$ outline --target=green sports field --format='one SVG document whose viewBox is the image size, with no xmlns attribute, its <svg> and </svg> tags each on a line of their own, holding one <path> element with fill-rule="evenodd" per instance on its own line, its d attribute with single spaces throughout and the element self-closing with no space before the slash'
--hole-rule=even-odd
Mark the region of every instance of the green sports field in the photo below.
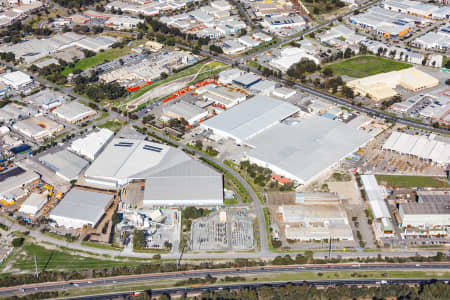
<svg viewBox="0 0 450 300">
<path fill-rule="evenodd" d="M 339 75 L 343 75 L 352 77 L 356 78 L 360 78 L 382 73 L 403 69 L 411 67 L 411 65 L 406 63 L 394 61 L 376 56 L 357 56 L 344 61 L 328 65 L 325 67 L 333 70 L 334 74 Z"/>
</svg>

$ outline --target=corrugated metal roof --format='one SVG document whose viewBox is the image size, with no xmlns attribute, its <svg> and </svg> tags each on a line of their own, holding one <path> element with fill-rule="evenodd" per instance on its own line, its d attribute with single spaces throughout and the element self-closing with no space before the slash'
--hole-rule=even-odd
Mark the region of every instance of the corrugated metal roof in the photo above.
<svg viewBox="0 0 450 300">
<path fill-rule="evenodd" d="M 57 206 L 50 212 L 50 219 L 54 216 L 63 217 L 70 219 L 82 220 L 94 224 L 98 222 L 103 215 L 107 204 L 112 200 L 113 196 L 114 195 L 76 189 L 71 189 L 65 196 Z"/>
<path fill-rule="evenodd" d="M 278 100 L 266 96 L 258 95 L 236 106 L 213 118 L 208 120 L 203 123 L 206 127 L 219 130 L 227 133 L 239 140 L 244 141 L 248 139 L 260 131 L 271 126 L 288 117 L 294 114 L 300 110 L 299 108 L 289 103 Z"/>
<path fill-rule="evenodd" d="M 83 169 L 89 165 L 88 161 L 74 154 L 67 150 L 63 150 L 55 153 L 50 153 L 43 156 L 39 159 L 42 163 L 50 168 L 56 172 L 64 176 L 67 180 L 77 179 L 81 173 Z"/>
<path fill-rule="evenodd" d="M 222 174 L 194 159 L 177 149 L 164 145 L 140 140 L 116 138 L 112 140 L 103 152 L 86 172 L 86 177 L 101 180 L 109 179 L 114 181 L 132 179 L 146 179 L 144 201 L 159 200 L 212 200 L 223 201 L 223 178 Z"/>
<path fill-rule="evenodd" d="M 372 210 L 373 215 L 376 219 L 381 218 L 391 218 L 388 208 L 384 200 L 383 192 L 378 184 L 374 175 L 361 175 L 361 180 L 365 190 L 368 197 L 368 201 Z"/>
<path fill-rule="evenodd" d="M 280 123 L 261 133 L 247 142 L 255 148 L 247 153 L 249 156 L 276 166 L 297 177 L 301 181 L 306 182 L 312 179 L 325 169 L 331 166 L 351 153 L 370 140 L 371 136 L 365 132 L 354 129 L 342 123 L 317 116 L 310 116 L 293 125 L 288 125 Z"/>
<path fill-rule="evenodd" d="M 210 200 L 223 201 L 223 189 L 222 176 L 202 176 L 152 177 L 146 180 L 144 196 L 144 201 L 151 205 L 151 201 L 159 201 L 163 200 L 172 201 L 203 201 Z"/>
</svg>

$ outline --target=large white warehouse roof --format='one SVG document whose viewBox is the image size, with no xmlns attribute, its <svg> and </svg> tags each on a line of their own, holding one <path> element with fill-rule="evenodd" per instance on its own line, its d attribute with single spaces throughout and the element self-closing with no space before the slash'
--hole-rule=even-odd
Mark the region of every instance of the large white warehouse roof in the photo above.
<svg viewBox="0 0 450 300">
<path fill-rule="evenodd" d="M 85 225 L 90 225 L 94 227 L 101 219 L 109 202 L 113 199 L 113 195 L 77 189 L 71 189 L 65 196 L 57 206 L 50 212 L 50 219 L 55 220 L 58 226 L 64 226 L 70 228 L 79 228 Z"/>
<path fill-rule="evenodd" d="M 301 120 L 298 123 L 290 125 L 280 123 L 268 129 L 262 133 L 248 140 L 248 144 L 255 148 L 247 153 L 250 160 L 259 164 L 271 168 L 274 172 L 295 180 L 301 183 L 306 183 L 316 178 L 325 170 L 331 167 L 336 163 L 366 143 L 371 139 L 370 135 L 339 122 L 322 117 L 316 116 L 311 116 Z"/>
<path fill-rule="evenodd" d="M 78 154 L 86 157 L 89 159 L 94 160 L 104 147 L 106 143 L 107 143 L 114 137 L 114 132 L 105 128 L 103 128 L 98 131 L 90 134 L 83 138 L 74 141 L 68 150 L 70 150 Z"/>
<path fill-rule="evenodd" d="M 202 123 L 203 127 L 213 130 L 216 134 L 232 138 L 239 142 L 245 141 L 256 135 L 266 129 L 278 123 L 282 120 L 298 112 L 299 108 L 289 103 L 278 100 L 267 96 L 258 95 L 232 108 L 217 116 Z"/>
<path fill-rule="evenodd" d="M 223 205 L 223 175 L 193 159 L 183 152 L 177 149 L 164 145 L 137 139 L 124 139 L 116 138 L 108 145 L 98 158 L 85 173 L 87 183 L 115 187 L 126 184 L 135 179 L 145 179 L 144 205 L 158 206 L 177 205 Z"/>
</svg>

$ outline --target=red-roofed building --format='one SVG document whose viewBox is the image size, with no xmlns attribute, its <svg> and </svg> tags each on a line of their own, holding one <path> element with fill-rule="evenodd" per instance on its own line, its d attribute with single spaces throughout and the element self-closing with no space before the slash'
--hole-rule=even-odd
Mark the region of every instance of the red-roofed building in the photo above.
<svg viewBox="0 0 450 300">
<path fill-rule="evenodd" d="M 291 182 L 291 180 L 286 177 L 276 174 L 273 174 L 271 178 L 273 180 L 277 181 L 281 184 L 283 185 Z"/>
</svg>

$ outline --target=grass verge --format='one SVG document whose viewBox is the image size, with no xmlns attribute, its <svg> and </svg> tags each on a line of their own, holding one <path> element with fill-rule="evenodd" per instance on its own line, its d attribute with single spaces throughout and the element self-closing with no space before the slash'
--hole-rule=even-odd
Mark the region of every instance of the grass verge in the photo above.
<svg viewBox="0 0 450 300">
<path fill-rule="evenodd" d="M 97 243 L 97 242 L 96 242 L 85 241 L 81 242 L 81 245 L 89 247 L 103 249 L 107 250 L 120 251 L 121 249 L 122 248 L 113 247 L 112 245 L 108 244 Z"/>
<path fill-rule="evenodd" d="M 48 249 L 39 245 L 26 242 L 19 253 L 18 251 L 12 263 L 14 268 L 24 271 L 30 271 L 34 272 L 35 269 L 34 260 L 35 255 L 39 272 L 46 270 L 73 270 L 96 269 L 108 268 L 115 266 L 129 266 L 133 265 L 135 266 L 141 264 L 138 262 L 105 260 L 71 254 L 67 251 L 62 251 L 54 249 Z"/>
<path fill-rule="evenodd" d="M 122 127 L 124 125 L 118 120 L 108 120 L 108 121 L 98 126 L 100 128 L 105 128 L 110 130 L 114 132 L 118 132 Z"/>
</svg>

